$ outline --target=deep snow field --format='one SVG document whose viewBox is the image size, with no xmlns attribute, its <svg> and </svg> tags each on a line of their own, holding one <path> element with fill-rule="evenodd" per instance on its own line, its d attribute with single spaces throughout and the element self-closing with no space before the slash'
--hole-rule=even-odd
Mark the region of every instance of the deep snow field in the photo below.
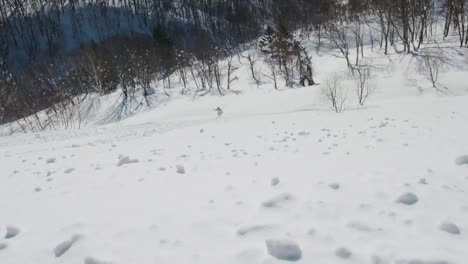
<svg viewBox="0 0 468 264">
<path fill-rule="evenodd" d="M 267 78 L 259 88 L 251 82 L 245 62 L 236 73 L 240 77 L 234 88 L 243 93 L 200 97 L 176 96 L 172 99 L 117 122 L 104 122 L 119 94 L 93 98 L 92 115 L 85 116 L 89 121 L 83 129 L 8 134 L 10 127 L 4 127 L 0 143 L 0 264 L 203 264 L 236 263 L 243 264 L 295 263 L 418 264 L 467 264 L 468 260 L 468 67 L 466 50 L 447 47 L 448 65 L 441 74 L 440 81 L 446 92 L 436 92 L 426 80 L 410 66 L 416 55 L 394 53 L 387 57 L 379 51 L 365 54 L 368 61 L 378 67 L 372 81 L 376 91 L 363 108 L 353 103 L 354 92 L 350 86 L 348 110 L 338 115 L 330 109 L 320 91 L 328 75 L 346 69 L 345 61 L 330 54 L 314 54 L 317 86 L 274 91 Z M 225 111 L 219 119 L 213 110 L 218 105 Z"/>
</svg>

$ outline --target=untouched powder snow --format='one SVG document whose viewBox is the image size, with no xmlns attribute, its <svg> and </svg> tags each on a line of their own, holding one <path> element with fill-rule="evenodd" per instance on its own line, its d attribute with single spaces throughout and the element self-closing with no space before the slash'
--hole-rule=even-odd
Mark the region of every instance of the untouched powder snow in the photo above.
<svg viewBox="0 0 468 264">
<path fill-rule="evenodd" d="M 244 92 L 221 97 L 207 96 L 202 98 L 180 97 L 162 102 L 153 109 L 131 114 L 117 122 L 109 122 L 109 112 L 118 95 L 96 98 L 89 106 L 88 125 L 78 129 L 7 135 L 10 127 L 3 127 L 0 141 L 0 264 L 240 264 L 311 263 L 329 264 L 342 263 L 369 264 L 468 264 L 468 126 L 467 65 L 459 64 L 452 70 L 441 73 L 440 82 L 450 87 L 447 93 L 435 92 L 428 82 L 411 70 L 412 55 L 396 54 L 387 57 L 376 51 L 367 55 L 374 65 L 384 69 L 374 73 L 376 91 L 364 107 L 358 107 L 350 101 L 346 111 L 339 115 L 331 111 L 320 92 L 322 85 L 275 91 L 265 78 L 261 87 L 256 87 L 249 78 L 248 66 L 244 65 L 236 73 L 239 79 L 234 88 Z M 328 54 L 314 54 L 318 82 L 325 83 L 327 76 L 346 67 L 344 60 Z M 221 118 L 212 110 L 219 106 L 224 110 Z M 457 56 L 451 62 L 460 63 L 467 56 Z"/>
</svg>

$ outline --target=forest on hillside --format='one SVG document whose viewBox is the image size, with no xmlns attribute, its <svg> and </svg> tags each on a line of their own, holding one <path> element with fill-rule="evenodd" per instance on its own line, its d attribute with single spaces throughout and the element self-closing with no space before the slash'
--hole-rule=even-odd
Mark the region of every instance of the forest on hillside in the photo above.
<svg viewBox="0 0 468 264">
<path fill-rule="evenodd" d="M 145 98 L 153 95 L 155 89 L 171 89 L 171 82 L 175 75 L 186 86 L 195 86 L 197 97 L 212 93 L 223 95 L 230 92 L 230 84 L 235 81 L 232 61 L 240 51 L 253 47 L 266 56 L 261 57 L 271 66 L 270 78 L 274 79 L 275 87 L 281 78 L 287 87 L 294 78 L 302 85 L 314 85 L 312 59 L 302 43 L 313 35 L 320 43 L 328 43 L 338 50 L 348 67 L 355 69 L 362 78 L 366 78 L 366 71 L 361 69 L 359 61 L 364 56 L 363 49 L 367 40 L 387 54 L 393 48 L 406 53 L 417 52 L 423 43 L 437 41 L 435 31 L 438 24 L 443 26 L 442 38 L 456 36 L 461 47 L 468 47 L 468 0 L 353 0 L 346 1 L 328 0 L 125 0 L 0 0 L 0 124 L 22 119 L 28 124 L 41 122 L 34 114 L 45 109 L 58 118 L 67 119 L 66 111 L 72 108 L 90 93 L 107 94 L 120 89 L 123 103 L 140 91 Z M 247 56 L 252 68 L 259 58 Z M 154 86 L 155 81 L 162 81 L 163 86 Z M 220 60 L 228 61 L 221 66 Z M 253 69 L 251 78 L 256 79 Z"/>
</svg>

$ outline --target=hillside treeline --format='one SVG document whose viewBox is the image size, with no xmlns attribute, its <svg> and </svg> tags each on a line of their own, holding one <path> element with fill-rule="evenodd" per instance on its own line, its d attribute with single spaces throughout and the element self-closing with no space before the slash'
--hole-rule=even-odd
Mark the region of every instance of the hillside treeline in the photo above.
<svg viewBox="0 0 468 264">
<path fill-rule="evenodd" d="M 0 0 L 0 124 L 23 119 L 25 124 L 39 122 L 29 119 L 39 111 L 52 107 L 51 113 L 64 119 L 69 119 L 63 112 L 77 103 L 76 96 L 92 93 L 106 94 L 119 89 L 125 102 L 141 89 L 145 98 L 155 93 L 154 89 L 171 89 L 171 77 L 175 72 L 184 86 L 196 86 L 196 94 L 203 95 L 213 92 L 224 94 L 229 91 L 235 69 L 231 63 L 233 55 L 262 37 L 258 47 L 272 66 L 271 79 L 282 75 L 288 85 L 295 77 L 303 84 L 313 84 L 310 56 L 294 35 L 299 32 L 308 37 L 315 36 L 320 42 L 325 40 L 340 51 L 349 66 L 358 65 L 366 37 L 385 52 L 398 45 L 405 52 L 417 51 L 424 42 L 434 40 L 436 26 L 443 24 L 443 36 L 456 35 L 462 47 L 468 45 L 468 0 L 462 0 L 267 0 L 66 0 Z M 350 58 L 350 48 L 356 49 L 356 59 Z M 154 87 L 154 81 L 163 81 L 163 87 Z M 221 66 L 218 61 L 227 59 L 227 64 Z M 256 63 L 249 55 L 248 59 L 251 64 Z"/>
</svg>

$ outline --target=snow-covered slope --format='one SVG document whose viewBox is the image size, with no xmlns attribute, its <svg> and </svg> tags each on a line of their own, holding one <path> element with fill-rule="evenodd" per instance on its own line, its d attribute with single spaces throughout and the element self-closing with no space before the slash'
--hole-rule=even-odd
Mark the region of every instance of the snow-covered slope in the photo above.
<svg viewBox="0 0 468 264">
<path fill-rule="evenodd" d="M 184 263 L 281 263 L 288 260 L 303 263 L 441 264 L 450 263 L 465 264 L 468 259 L 468 101 L 465 56 L 454 54 L 449 61 L 459 65 L 443 72 L 440 80 L 449 91 L 436 94 L 427 81 L 410 67 L 413 55 L 396 54 L 386 57 L 377 51 L 368 55 L 373 64 L 381 66 L 374 78 L 376 92 L 365 107 L 356 107 L 351 89 L 347 111 L 339 115 L 331 111 L 320 92 L 322 85 L 275 91 L 265 77 L 259 89 L 252 84 L 245 64 L 236 74 L 241 77 L 233 89 L 244 92 L 237 95 L 195 97 L 180 96 L 117 122 L 105 122 L 108 112 L 118 95 L 105 96 L 92 112 L 83 129 L 0 136 L 0 264 L 47 263 L 65 264 Z M 331 74 L 345 70 L 345 61 L 328 54 L 314 54 L 316 80 L 322 84 Z M 218 119 L 213 108 L 223 107 L 224 115 Z"/>
</svg>

